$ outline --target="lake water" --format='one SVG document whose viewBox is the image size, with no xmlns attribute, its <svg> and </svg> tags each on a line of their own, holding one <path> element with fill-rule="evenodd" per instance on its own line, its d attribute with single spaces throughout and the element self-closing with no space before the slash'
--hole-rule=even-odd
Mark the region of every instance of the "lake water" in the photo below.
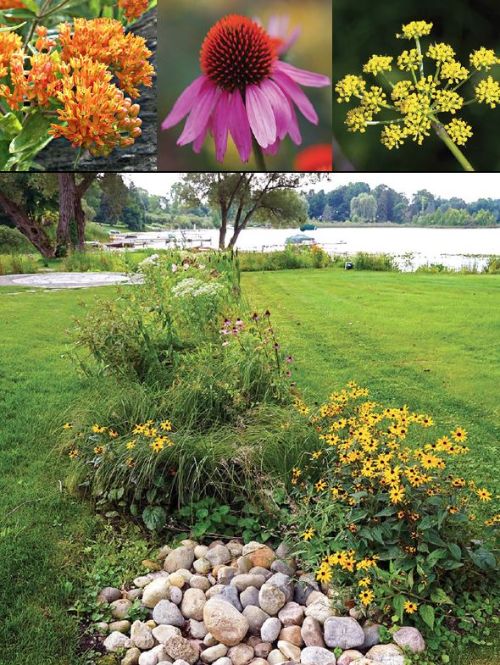
<svg viewBox="0 0 500 665">
<path fill-rule="evenodd" d="M 368 228 L 330 228 L 304 232 L 331 254 L 339 255 L 351 255 L 358 252 L 383 253 L 394 255 L 402 268 L 410 270 L 429 263 L 439 263 L 455 269 L 475 266 L 480 270 L 490 255 L 500 255 L 500 229 L 449 229 L 415 228 Z M 243 230 L 238 239 L 237 248 L 242 250 L 269 251 L 284 248 L 286 239 L 290 236 L 298 233 L 298 229 L 265 229 L 251 228 Z M 139 240 L 144 242 L 148 247 L 165 248 L 165 241 L 168 236 L 173 234 L 181 241 L 181 234 L 178 230 L 173 232 L 150 232 L 137 234 Z M 197 236 L 205 240 L 205 246 L 217 247 L 218 239 L 218 231 L 213 229 L 187 232 L 187 236 Z M 411 259 L 403 256 L 412 253 Z"/>
</svg>

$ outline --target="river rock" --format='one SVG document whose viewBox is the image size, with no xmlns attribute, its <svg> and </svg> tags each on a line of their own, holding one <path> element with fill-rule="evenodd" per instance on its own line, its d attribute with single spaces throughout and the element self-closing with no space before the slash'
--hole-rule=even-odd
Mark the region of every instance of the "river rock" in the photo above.
<svg viewBox="0 0 500 665">
<path fill-rule="evenodd" d="M 195 639 L 203 639 L 206 635 L 208 631 L 207 630 L 205 625 L 203 621 L 198 621 L 190 618 L 189 625 L 189 632 L 191 636 Z"/>
<path fill-rule="evenodd" d="M 212 568 L 211 562 L 205 558 L 201 558 L 194 561 L 193 566 L 194 570 L 199 574 L 205 574 L 209 573 Z"/>
<path fill-rule="evenodd" d="M 254 649 L 250 646 L 246 644 L 240 644 L 235 646 L 230 649 L 228 654 L 230 658 L 233 665 L 247 665 L 252 661 L 254 654 Z"/>
<path fill-rule="evenodd" d="M 156 643 L 151 630 L 144 622 L 137 620 L 132 624 L 130 635 L 130 637 L 135 646 L 142 650 L 147 650 L 153 648 Z"/>
<path fill-rule="evenodd" d="M 270 616 L 259 607 L 250 605 L 243 610 L 243 615 L 247 620 L 249 627 L 249 632 L 253 635 L 259 635 L 262 627 L 264 623 Z"/>
<path fill-rule="evenodd" d="M 291 626 L 287 626 L 282 629 L 279 636 L 279 640 L 286 641 L 291 643 L 299 647 L 303 646 L 303 640 L 301 634 L 301 630 L 300 626 L 293 625 Z"/>
<path fill-rule="evenodd" d="M 152 634 L 156 640 L 160 643 L 165 644 L 167 640 L 174 636 L 181 635 L 181 632 L 179 628 L 171 625 L 167 625 L 161 624 L 152 629 Z"/>
<path fill-rule="evenodd" d="M 286 599 L 285 593 L 279 588 L 270 584 L 266 583 L 261 587 L 259 594 L 259 605 L 261 609 L 271 616 L 277 615 L 280 609 L 285 605 Z"/>
<path fill-rule="evenodd" d="M 263 658 L 267 658 L 267 657 L 272 650 L 272 644 L 269 642 L 260 642 L 254 645 L 254 649 L 255 657 Z"/>
<path fill-rule="evenodd" d="M 270 665 L 278 665 L 285 662 L 287 659 L 279 649 L 275 649 L 270 652 L 267 658 L 267 662 Z M 256 665 L 253 662 L 252 665 Z M 266 663 L 266 661 L 263 662 Z"/>
<path fill-rule="evenodd" d="M 301 649 L 295 645 L 287 641 L 282 640 L 278 640 L 277 645 L 278 648 L 287 660 L 291 660 L 300 661 Z"/>
<path fill-rule="evenodd" d="M 223 644 L 217 644 L 217 645 L 210 647 L 202 652 L 200 657 L 202 661 L 208 663 L 212 663 L 227 655 L 228 647 Z"/>
<path fill-rule="evenodd" d="M 316 619 L 312 617 L 305 617 L 305 618 L 301 627 L 301 634 L 304 642 L 307 647 L 324 647 L 325 645 L 323 637 L 323 632 L 321 623 Z"/>
<path fill-rule="evenodd" d="M 282 573 L 275 573 L 268 579 L 266 583 L 279 589 L 284 593 L 287 602 L 292 599 L 293 591 L 293 586 L 292 582 L 291 577 Z"/>
<path fill-rule="evenodd" d="M 297 625 L 301 625 L 303 622 L 305 609 L 297 603 L 292 601 L 286 603 L 284 607 L 278 612 L 278 617 L 284 626 Z"/>
<path fill-rule="evenodd" d="M 384 665 L 404 665 L 405 658 L 401 649 L 396 644 L 382 644 L 373 646 L 366 654 L 366 658 L 371 659 L 371 660 Z"/>
<path fill-rule="evenodd" d="M 120 665 L 136 665 L 138 664 L 141 653 L 140 649 L 136 647 L 131 647 L 133 648 L 128 649 L 125 655 L 122 659 Z"/>
<path fill-rule="evenodd" d="M 261 575 L 254 575 L 250 573 L 237 574 L 232 580 L 230 584 L 234 587 L 240 592 L 244 591 L 247 588 L 252 586 L 258 589 L 260 589 L 266 581 L 265 577 Z"/>
<path fill-rule="evenodd" d="M 153 620 L 158 624 L 165 624 L 173 626 L 182 627 L 184 626 L 185 620 L 177 606 L 169 600 L 162 600 L 153 608 Z"/>
<path fill-rule="evenodd" d="M 218 596 L 223 599 L 230 603 L 231 603 L 240 613 L 243 609 L 242 605 L 240 601 L 239 595 L 235 587 L 231 586 L 223 586 Z"/>
<path fill-rule="evenodd" d="M 206 559 L 211 563 L 212 567 L 218 566 L 229 563 L 231 560 L 231 554 L 225 545 L 218 544 L 211 547 L 209 547 L 205 555 L 205 559 Z"/>
<path fill-rule="evenodd" d="M 272 549 L 265 545 L 261 545 L 261 546 L 246 554 L 254 567 L 257 566 L 267 569 L 269 569 L 276 557 L 275 553 Z M 243 548 L 243 552 L 245 553 L 245 548 Z"/>
<path fill-rule="evenodd" d="M 248 632 L 249 627 L 249 623 L 246 617 L 242 614 L 230 603 L 220 598 L 214 597 L 207 601 L 203 610 L 203 620 L 207 629 L 218 641 L 227 646 L 234 646 L 242 641 Z"/>
<path fill-rule="evenodd" d="M 199 589 L 190 588 L 185 591 L 181 605 L 181 611 L 184 617 L 190 619 L 194 619 L 198 621 L 203 621 L 203 607 L 207 601 L 203 591 Z"/>
<path fill-rule="evenodd" d="M 129 620 L 121 620 L 117 621 L 109 623 L 109 632 L 117 631 L 123 633 L 128 633 L 130 629 L 131 623 Z"/>
<path fill-rule="evenodd" d="M 358 662 L 356 661 L 364 656 L 360 651 L 356 650 L 345 650 L 337 660 L 337 665 L 350 665 L 351 663 Z"/>
<path fill-rule="evenodd" d="M 169 597 L 170 584 L 167 577 L 158 577 L 158 578 L 149 583 L 143 590 L 142 603 L 149 608 L 154 608 L 160 601 Z"/>
<path fill-rule="evenodd" d="M 163 645 L 159 645 L 150 650 L 142 652 L 139 658 L 139 665 L 158 665 L 159 662 L 167 660 L 169 657 Z"/>
<path fill-rule="evenodd" d="M 128 649 L 134 646 L 130 638 L 122 633 L 117 631 L 112 631 L 104 641 L 103 644 L 105 648 L 108 652 L 112 652 L 116 651 L 120 649 Z"/>
<path fill-rule="evenodd" d="M 379 644 L 380 640 L 380 633 L 381 625 L 367 621 L 363 626 L 363 631 L 365 635 L 365 639 L 363 643 L 361 649 L 366 650 L 377 644 Z"/>
<path fill-rule="evenodd" d="M 300 661 L 302 665 L 336 665 L 336 659 L 334 654 L 326 649 L 325 648 L 313 646 L 314 647 L 307 647 L 301 651 Z"/>
<path fill-rule="evenodd" d="M 363 630 L 357 621 L 350 617 L 331 617 L 325 620 L 324 629 L 324 639 L 327 646 L 337 648 L 348 649 L 362 645 L 364 641 L 365 637 Z"/>
<path fill-rule="evenodd" d="M 240 602 L 243 608 L 249 605 L 258 605 L 259 599 L 259 590 L 255 587 L 248 587 L 243 591 L 242 591 L 239 597 Z"/>
<path fill-rule="evenodd" d="M 181 546 L 171 551 L 164 560 L 164 570 L 170 573 L 174 573 L 180 569 L 189 569 L 193 564 L 195 556 L 193 548 L 186 546 Z"/>
<path fill-rule="evenodd" d="M 204 558 L 207 551 L 208 551 L 208 547 L 204 545 L 197 545 L 194 549 L 194 554 L 196 559 Z"/>
<path fill-rule="evenodd" d="M 127 599 L 120 599 L 110 603 L 111 613 L 114 618 L 119 620 L 127 618 L 130 609 L 132 605 L 131 601 Z"/>
<path fill-rule="evenodd" d="M 101 590 L 97 597 L 97 603 L 108 603 L 108 604 L 120 599 L 122 595 L 121 591 L 119 589 L 112 587 L 106 587 Z"/>
<path fill-rule="evenodd" d="M 401 628 L 393 634 L 393 639 L 395 643 L 404 649 L 405 648 L 409 650 L 413 653 L 420 653 L 425 651 L 426 645 L 423 637 L 419 630 L 413 627 L 406 626 Z"/>
<path fill-rule="evenodd" d="M 261 627 L 260 635 L 263 642 L 274 642 L 278 639 L 282 626 L 281 621 L 276 617 L 273 617 L 266 619 Z"/>
<path fill-rule="evenodd" d="M 205 576 L 201 575 L 193 575 L 190 581 L 190 587 L 200 589 L 205 592 L 210 588 L 210 582 Z"/>
<path fill-rule="evenodd" d="M 164 646 L 166 653 L 172 658 L 185 660 L 189 665 L 193 665 L 197 662 L 199 655 L 199 649 L 194 647 L 193 643 L 181 636 L 176 635 L 169 638 L 166 642 Z"/>
</svg>

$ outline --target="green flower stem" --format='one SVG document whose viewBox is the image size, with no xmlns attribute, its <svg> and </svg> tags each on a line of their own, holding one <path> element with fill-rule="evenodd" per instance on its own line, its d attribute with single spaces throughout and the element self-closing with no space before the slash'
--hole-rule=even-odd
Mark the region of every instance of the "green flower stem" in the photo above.
<svg viewBox="0 0 500 665">
<path fill-rule="evenodd" d="M 258 171 L 267 172 L 267 168 L 262 150 L 254 138 L 253 143 L 253 150 L 258 169 Z"/>
<path fill-rule="evenodd" d="M 415 37 L 416 44 L 418 53 L 420 57 L 419 65 L 420 67 L 420 74 L 421 78 L 424 78 L 424 69 L 422 52 L 419 38 Z"/>
<path fill-rule="evenodd" d="M 456 144 L 452 140 L 439 120 L 435 116 L 431 115 L 432 124 L 433 128 L 437 135 L 445 144 L 460 164 L 465 171 L 473 172 L 476 171 Z"/>
</svg>

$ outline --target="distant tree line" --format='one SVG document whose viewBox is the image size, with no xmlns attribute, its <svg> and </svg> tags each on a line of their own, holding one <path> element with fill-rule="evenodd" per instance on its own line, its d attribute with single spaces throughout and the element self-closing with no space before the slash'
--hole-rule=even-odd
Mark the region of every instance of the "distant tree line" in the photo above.
<svg viewBox="0 0 500 665">
<path fill-rule="evenodd" d="M 471 203 L 466 203 L 463 199 L 455 197 L 447 199 L 435 196 L 427 190 L 419 190 L 410 198 L 385 185 L 380 185 L 373 189 L 366 183 L 358 182 L 342 186 L 328 192 L 310 190 L 306 195 L 309 218 L 325 222 L 342 222 L 351 221 L 356 222 L 410 224 L 417 226 L 490 226 L 500 223 L 500 199 L 487 199 L 483 198 Z"/>
</svg>

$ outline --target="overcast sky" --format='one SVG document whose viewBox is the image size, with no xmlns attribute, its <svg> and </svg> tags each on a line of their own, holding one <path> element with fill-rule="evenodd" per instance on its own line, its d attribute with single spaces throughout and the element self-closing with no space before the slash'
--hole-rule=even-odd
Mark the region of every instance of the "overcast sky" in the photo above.
<svg viewBox="0 0 500 665">
<path fill-rule="evenodd" d="M 455 173 L 451 174 L 429 173 L 369 173 L 365 174 L 335 173 L 329 177 L 331 178 L 315 188 L 329 190 L 353 182 L 367 182 L 372 188 L 380 184 L 385 184 L 410 197 L 415 192 L 421 189 L 427 189 L 437 196 L 449 198 L 454 196 L 462 198 L 467 201 L 472 201 L 481 198 L 500 198 L 500 173 Z M 181 174 L 175 173 L 142 173 L 126 175 L 126 179 L 131 179 L 136 185 L 147 190 L 152 194 L 165 195 Z"/>
</svg>

